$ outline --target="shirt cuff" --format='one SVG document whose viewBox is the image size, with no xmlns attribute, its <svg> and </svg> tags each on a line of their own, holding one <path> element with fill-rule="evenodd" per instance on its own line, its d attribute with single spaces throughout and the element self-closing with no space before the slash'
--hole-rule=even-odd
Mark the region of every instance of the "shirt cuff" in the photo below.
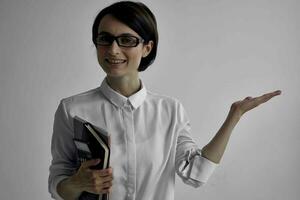
<svg viewBox="0 0 300 200">
<path fill-rule="evenodd" d="M 179 166 L 178 171 L 178 175 L 182 178 L 183 182 L 196 188 L 201 186 L 205 184 L 208 180 L 218 165 L 218 164 L 215 163 L 202 156 L 201 155 L 201 150 L 196 150 L 198 151 L 189 151 L 187 152 L 184 160 L 182 160 Z"/>
<path fill-rule="evenodd" d="M 218 164 L 215 163 L 202 156 L 196 155 L 192 162 L 192 165 L 189 177 L 194 180 L 196 180 L 205 183 L 207 182 L 210 176 L 211 176 Z"/>
<path fill-rule="evenodd" d="M 69 178 L 69 176 L 58 176 L 53 182 L 51 186 L 50 191 L 52 198 L 56 199 L 57 200 L 64 200 L 57 192 L 57 187 L 58 183 L 67 178 Z"/>
</svg>

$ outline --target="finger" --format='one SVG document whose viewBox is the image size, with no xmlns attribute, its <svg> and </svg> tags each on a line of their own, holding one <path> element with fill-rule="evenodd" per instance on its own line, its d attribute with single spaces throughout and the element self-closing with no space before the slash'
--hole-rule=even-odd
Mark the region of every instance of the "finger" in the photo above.
<svg viewBox="0 0 300 200">
<path fill-rule="evenodd" d="M 113 179 L 112 177 L 108 177 L 102 178 L 98 177 L 93 179 L 88 183 L 86 185 L 91 187 L 95 186 L 97 187 L 101 187 L 103 188 L 104 186 L 107 187 L 111 185 L 112 185 Z"/>
<path fill-rule="evenodd" d="M 280 95 L 281 93 L 281 91 L 279 90 L 276 91 L 264 94 L 258 97 L 251 99 L 256 103 L 254 104 L 258 105 L 262 103 L 266 102 L 275 96 Z"/>
<path fill-rule="evenodd" d="M 87 187 L 96 187 L 94 186 L 99 187 L 104 185 L 102 184 L 111 184 L 113 180 L 113 177 L 112 176 L 104 177 L 98 177 L 92 176 L 83 184 Z"/>
<path fill-rule="evenodd" d="M 276 96 L 281 94 L 281 90 L 277 90 L 269 93 L 267 93 L 263 95 L 262 96 L 266 95 L 264 96 L 273 96 L 271 97 Z"/>
<path fill-rule="evenodd" d="M 267 95 L 265 96 L 273 96 L 271 97 L 276 96 L 281 94 L 281 91 L 279 90 L 277 90 L 269 93 L 267 93 L 261 96 Z"/>
<path fill-rule="evenodd" d="M 102 184 L 102 188 L 108 188 L 112 186 L 112 181 L 108 181 L 110 182 L 106 182 Z"/>
<path fill-rule="evenodd" d="M 94 192 L 99 194 L 103 193 L 107 193 L 112 186 L 113 183 L 111 181 L 109 182 L 104 182 L 106 183 L 100 182 L 99 181 L 91 185 L 89 185 L 88 190 L 92 190 Z"/>
<path fill-rule="evenodd" d="M 112 168 L 108 168 L 108 169 L 101 170 L 97 170 L 99 171 L 95 173 L 98 173 L 100 177 L 104 177 L 110 175 L 112 175 Z"/>
<path fill-rule="evenodd" d="M 111 185 L 109 184 L 107 185 L 103 185 L 102 189 L 102 193 L 111 193 L 112 189 L 112 183 Z"/>
<path fill-rule="evenodd" d="M 281 90 L 278 90 L 273 92 L 274 96 L 281 95 L 282 91 L 281 93 Z"/>
<path fill-rule="evenodd" d="M 97 165 L 101 160 L 99 159 L 91 159 L 93 160 L 88 160 L 82 163 L 82 167 L 85 168 L 89 168 L 89 167 Z"/>
<path fill-rule="evenodd" d="M 89 179 L 93 182 L 98 183 L 96 184 L 101 184 L 106 182 L 110 182 L 114 179 L 113 178 L 112 174 L 105 176 L 99 176 L 99 174 L 92 173 L 94 174 L 91 175 L 91 179 Z"/>
<path fill-rule="evenodd" d="M 101 179 L 102 183 L 111 182 L 113 181 L 113 177 L 112 176 L 108 176 L 106 177 L 102 177 L 102 181 Z"/>
</svg>

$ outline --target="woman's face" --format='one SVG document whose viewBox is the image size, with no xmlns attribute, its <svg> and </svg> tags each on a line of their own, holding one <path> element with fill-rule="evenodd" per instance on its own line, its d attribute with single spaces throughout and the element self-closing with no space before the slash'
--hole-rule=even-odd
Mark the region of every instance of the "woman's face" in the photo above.
<svg viewBox="0 0 300 200">
<path fill-rule="evenodd" d="M 97 45 L 97 51 L 98 61 L 101 66 L 108 76 L 113 77 L 123 77 L 132 78 L 137 77 L 138 73 L 138 67 L 140 63 L 142 57 L 146 57 L 150 52 L 152 48 L 153 42 L 151 41 L 147 44 L 140 43 L 135 47 L 122 47 L 118 46 L 117 42 L 113 40 L 113 43 L 109 46 L 103 46 Z M 119 36 L 123 34 L 129 34 L 141 38 L 139 35 L 125 24 L 119 21 L 111 15 L 105 15 L 100 22 L 98 30 L 98 34 L 101 33 L 108 34 L 114 36 Z"/>
</svg>

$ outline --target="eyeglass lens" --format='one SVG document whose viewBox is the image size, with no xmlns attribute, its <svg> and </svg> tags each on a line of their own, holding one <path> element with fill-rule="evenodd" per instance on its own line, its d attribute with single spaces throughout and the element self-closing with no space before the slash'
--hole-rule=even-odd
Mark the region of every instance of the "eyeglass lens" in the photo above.
<svg viewBox="0 0 300 200">
<path fill-rule="evenodd" d="M 138 45 L 139 43 L 139 39 L 137 37 L 133 36 L 120 36 L 116 37 L 108 35 L 99 35 L 96 42 L 97 42 L 98 45 L 107 46 L 111 45 L 112 44 L 114 40 L 116 40 L 119 46 L 130 47 L 134 47 Z"/>
</svg>

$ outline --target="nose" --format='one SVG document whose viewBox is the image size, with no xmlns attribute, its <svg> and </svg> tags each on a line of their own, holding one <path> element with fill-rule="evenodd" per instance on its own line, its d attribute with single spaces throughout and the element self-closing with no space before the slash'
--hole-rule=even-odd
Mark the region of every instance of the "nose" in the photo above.
<svg viewBox="0 0 300 200">
<path fill-rule="evenodd" d="M 109 47 L 108 52 L 113 55 L 118 54 L 120 53 L 120 49 L 115 39 Z"/>
</svg>

